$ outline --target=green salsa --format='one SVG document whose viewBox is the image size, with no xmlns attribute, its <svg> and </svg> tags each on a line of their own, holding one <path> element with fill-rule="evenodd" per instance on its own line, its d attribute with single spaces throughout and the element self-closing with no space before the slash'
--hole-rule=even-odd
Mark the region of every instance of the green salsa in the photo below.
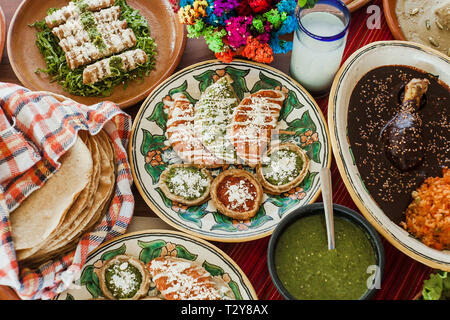
<svg viewBox="0 0 450 320">
<path fill-rule="evenodd" d="M 295 152 L 291 150 L 282 149 L 274 152 L 270 154 L 268 161 L 264 161 L 262 168 L 263 174 L 266 180 L 273 185 L 277 185 L 278 186 L 287 184 L 294 179 L 301 173 L 303 166 L 303 161 L 301 157 Z"/>
<path fill-rule="evenodd" d="M 194 200 L 199 198 L 204 195 L 209 185 L 209 181 L 207 176 L 199 169 L 195 167 L 174 167 L 169 170 L 166 181 L 165 182 L 170 191 L 170 192 L 187 200 Z"/>
<path fill-rule="evenodd" d="M 276 247 L 274 264 L 278 275 L 283 285 L 292 296 L 300 300 L 350 300 L 359 299 L 367 290 L 367 281 L 371 274 L 368 271 L 368 267 L 376 264 L 376 256 L 372 245 L 367 235 L 361 228 L 342 218 L 335 216 L 335 250 L 328 250 L 326 228 L 324 215 L 311 215 L 298 220 L 287 227 L 279 239 Z"/>
<path fill-rule="evenodd" d="M 125 299 L 133 297 L 136 294 L 140 287 L 142 282 L 142 275 L 138 269 L 138 268 L 127 262 L 117 262 L 108 267 L 105 271 L 105 282 L 106 286 L 113 296 L 117 299 Z"/>
<path fill-rule="evenodd" d="M 109 61 L 109 66 L 112 73 L 120 74 L 120 73 L 123 69 L 124 71 L 122 58 L 121 58 L 117 56 L 112 56 Z"/>
<path fill-rule="evenodd" d="M 102 49 L 106 48 L 106 44 L 104 43 L 103 38 L 100 32 L 98 31 L 96 22 L 93 13 L 89 11 L 85 11 L 80 15 L 80 19 L 83 26 L 83 29 L 88 32 L 90 40 L 97 48 Z"/>
<path fill-rule="evenodd" d="M 78 0 L 73 2 L 75 3 L 75 4 L 81 13 L 86 11 L 89 7 L 89 5 L 83 0 Z"/>
</svg>

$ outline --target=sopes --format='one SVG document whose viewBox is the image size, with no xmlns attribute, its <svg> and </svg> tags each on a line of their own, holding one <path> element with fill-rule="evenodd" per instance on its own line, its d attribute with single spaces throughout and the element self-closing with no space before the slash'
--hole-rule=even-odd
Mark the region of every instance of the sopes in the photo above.
<svg viewBox="0 0 450 320">
<path fill-rule="evenodd" d="M 171 256 L 162 256 L 154 258 L 145 264 L 139 259 L 133 256 L 127 254 L 123 254 L 114 257 L 104 262 L 100 268 L 95 270 L 99 279 L 101 291 L 106 299 L 120 300 L 156 299 L 173 300 L 229 300 L 235 298 L 233 293 L 230 287 L 222 278 L 213 276 L 198 262 Z"/>
<path fill-rule="evenodd" d="M 272 138 L 278 126 L 278 119 L 287 95 L 281 90 L 263 89 L 252 93 L 239 102 L 233 87 L 233 80 L 226 73 L 203 91 L 198 101 L 194 102 L 183 93 L 175 93 L 166 106 L 168 117 L 166 132 L 170 145 L 184 163 L 178 165 L 185 169 L 176 171 L 174 165 L 170 165 L 160 176 L 159 186 L 167 198 L 188 206 L 201 204 L 210 197 L 203 193 L 194 195 L 201 181 L 203 185 L 202 192 L 208 192 L 216 209 L 221 213 L 234 219 L 241 220 L 250 219 L 258 213 L 265 191 L 274 194 L 280 194 L 300 184 L 309 170 L 309 159 L 299 146 L 292 144 L 283 145 L 283 152 L 288 153 L 294 157 L 293 167 L 289 181 L 274 186 L 265 180 L 266 172 L 258 177 L 254 174 L 261 168 L 267 169 L 262 160 L 270 158 L 270 150 L 274 150 Z M 168 175 L 182 187 L 175 197 L 175 189 L 172 182 L 172 191 L 168 189 Z M 203 172 L 204 179 L 193 176 L 194 172 Z M 206 179 L 209 171 L 215 179 Z M 188 180 L 186 173 L 181 171 L 191 170 Z M 271 159 L 273 165 L 281 159 Z"/>
</svg>

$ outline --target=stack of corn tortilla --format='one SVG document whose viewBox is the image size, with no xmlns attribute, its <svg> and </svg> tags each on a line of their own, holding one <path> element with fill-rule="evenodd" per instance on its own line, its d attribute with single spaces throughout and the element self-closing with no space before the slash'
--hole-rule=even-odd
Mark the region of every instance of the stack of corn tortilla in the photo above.
<svg viewBox="0 0 450 320">
<path fill-rule="evenodd" d="M 112 197 L 116 179 L 116 172 L 113 145 L 106 133 L 101 131 L 96 135 L 92 136 L 81 130 L 75 144 L 60 158 L 61 166 L 57 172 L 50 177 L 42 187 L 34 192 L 15 210 L 10 215 L 12 235 L 18 261 L 23 265 L 32 266 L 47 262 L 74 249 L 83 235 L 91 230 L 101 221 L 109 206 Z"/>
</svg>

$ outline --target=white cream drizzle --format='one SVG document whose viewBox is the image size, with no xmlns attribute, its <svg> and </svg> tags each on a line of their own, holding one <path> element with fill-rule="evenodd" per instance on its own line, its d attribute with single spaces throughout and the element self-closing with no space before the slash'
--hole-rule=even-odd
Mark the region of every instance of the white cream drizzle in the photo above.
<svg viewBox="0 0 450 320">
<path fill-rule="evenodd" d="M 210 274 L 203 268 L 189 261 L 185 261 L 181 259 L 172 259 L 158 259 L 152 260 L 149 264 L 149 270 L 152 276 L 154 283 L 160 279 L 164 279 L 167 288 L 162 290 L 161 294 L 165 296 L 173 294 L 174 299 L 185 300 L 215 300 L 224 298 L 226 292 L 225 288 L 217 288 Z"/>
<path fill-rule="evenodd" d="M 276 128 L 278 123 L 278 119 L 285 96 L 280 91 L 277 97 L 261 97 L 253 95 L 244 99 L 234 112 L 231 125 L 232 125 L 231 134 L 238 156 L 249 164 L 254 165 L 260 162 L 263 152 L 271 138 L 271 130 Z"/>
<path fill-rule="evenodd" d="M 231 163 L 235 163 L 236 159 L 234 147 L 232 141 L 228 135 L 228 129 L 231 122 L 231 118 L 234 110 L 237 105 L 237 99 L 233 97 L 231 99 L 223 94 L 230 91 L 229 85 L 224 77 L 207 88 L 200 98 L 194 108 L 194 133 L 202 142 L 209 151 L 217 157 Z"/>
<path fill-rule="evenodd" d="M 173 96 L 175 102 L 167 104 L 168 110 L 168 120 L 166 126 L 166 131 L 168 138 L 170 144 L 179 157 L 184 161 L 191 164 L 206 165 L 216 165 L 224 162 L 206 150 L 201 141 L 195 136 L 193 127 L 194 125 L 194 107 L 184 95 L 180 93 L 178 93 Z"/>
</svg>

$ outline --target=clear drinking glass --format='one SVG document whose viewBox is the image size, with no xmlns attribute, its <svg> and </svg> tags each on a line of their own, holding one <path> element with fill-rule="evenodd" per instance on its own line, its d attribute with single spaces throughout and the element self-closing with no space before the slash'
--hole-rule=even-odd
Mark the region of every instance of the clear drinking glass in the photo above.
<svg viewBox="0 0 450 320">
<path fill-rule="evenodd" d="M 296 14 L 298 26 L 294 36 L 290 67 L 291 75 L 314 96 L 321 96 L 328 93 L 335 75 L 339 68 L 346 43 L 350 18 L 350 13 L 346 5 L 341 0 L 319 0 L 313 8 L 305 9 L 299 8 Z"/>
</svg>

